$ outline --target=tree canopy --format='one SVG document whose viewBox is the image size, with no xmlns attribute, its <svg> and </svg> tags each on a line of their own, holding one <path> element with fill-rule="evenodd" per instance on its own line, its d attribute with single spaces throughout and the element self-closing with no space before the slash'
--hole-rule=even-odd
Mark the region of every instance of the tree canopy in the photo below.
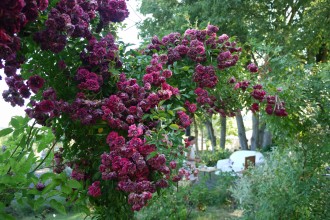
<svg viewBox="0 0 330 220">
<path fill-rule="evenodd" d="M 257 1 L 249 0 L 245 1 L 239 0 L 212 1 L 206 0 L 184 0 L 180 1 L 174 0 L 169 1 L 161 0 L 154 1 L 146 0 L 142 0 L 140 12 L 145 15 L 151 15 L 139 27 L 141 31 L 140 34 L 143 37 L 151 37 L 156 34 L 165 35 L 172 31 L 182 31 L 188 27 L 204 27 L 209 23 L 220 26 L 221 31 L 237 37 L 240 42 L 246 43 L 248 39 L 256 39 L 257 42 L 263 42 L 269 44 L 274 44 L 285 48 L 285 53 L 292 52 L 304 58 L 304 60 L 310 62 L 327 60 L 326 53 L 329 48 L 330 5 L 330 0 L 322 0 L 314 1 L 310 0 L 284 1 Z"/>
</svg>

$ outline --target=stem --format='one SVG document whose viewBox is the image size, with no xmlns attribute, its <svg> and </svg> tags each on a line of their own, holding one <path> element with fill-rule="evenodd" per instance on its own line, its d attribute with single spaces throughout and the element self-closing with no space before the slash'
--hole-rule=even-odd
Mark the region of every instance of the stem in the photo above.
<svg viewBox="0 0 330 220">
<path fill-rule="evenodd" d="M 43 159 L 37 166 L 34 170 L 30 172 L 30 174 L 34 173 L 44 162 L 46 160 L 50 153 L 54 148 L 57 142 L 58 141 L 54 141 L 53 145 L 51 147 L 44 158 Z"/>
<path fill-rule="evenodd" d="M 32 132 L 33 129 L 36 124 L 36 120 L 35 120 L 32 125 L 27 138 L 27 140 L 26 144 L 27 142 L 26 146 L 29 146 L 31 140 L 31 136 Z"/>
</svg>

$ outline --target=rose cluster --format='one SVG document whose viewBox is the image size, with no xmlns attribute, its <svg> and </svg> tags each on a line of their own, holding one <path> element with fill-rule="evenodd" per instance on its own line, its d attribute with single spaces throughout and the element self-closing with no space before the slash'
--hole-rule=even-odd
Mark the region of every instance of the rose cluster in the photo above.
<svg viewBox="0 0 330 220">
<path fill-rule="evenodd" d="M 255 73 L 258 72 L 258 68 L 256 64 L 252 63 L 250 63 L 247 67 L 247 68 L 251 73 Z"/>
<path fill-rule="evenodd" d="M 220 54 L 219 52 L 217 58 L 218 64 L 218 68 L 221 70 L 229 67 L 235 65 L 238 59 L 238 54 L 236 53 L 241 51 L 241 47 L 236 47 L 236 42 L 230 42 L 228 35 L 222 35 L 217 38 L 216 32 L 220 29 L 217 27 L 212 25 L 208 25 L 207 29 L 203 30 L 188 29 L 182 37 L 179 33 L 172 33 L 163 37 L 160 41 L 157 36 L 153 37 L 151 44 L 149 44 L 147 48 L 150 50 L 155 50 L 159 51 L 162 49 L 166 49 L 168 58 L 168 64 L 172 64 L 176 61 L 178 61 L 187 57 L 191 60 L 197 63 L 202 63 L 206 61 L 207 57 L 205 52 L 208 46 L 212 49 L 220 49 Z"/>
<path fill-rule="evenodd" d="M 88 194 L 93 197 L 97 197 L 101 196 L 101 194 L 100 181 L 98 181 L 94 182 L 91 186 L 89 186 L 88 190 Z"/>
<path fill-rule="evenodd" d="M 198 83 L 198 86 L 201 88 L 207 87 L 210 88 L 214 88 L 218 82 L 218 78 L 216 75 L 215 70 L 213 66 L 204 66 L 200 64 L 198 64 L 195 69 L 195 72 L 193 76 L 193 81 Z"/>
<path fill-rule="evenodd" d="M 274 114 L 277 116 L 284 117 L 288 115 L 285 108 L 285 103 L 279 100 L 278 95 L 274 96 L 269 95 L 266 99 L 267 103 L 265 110 L 267 114 L 271 115 Z"/>
<path fill-rule="evenodd" d="M 15 105 L 24 106 L 24 98 L 28 98 L 30 95 L 29 87 L 24 82 L 22 77 L 16 73 L 16 72 L 24 61 L 23 57 L 17 55 L 16 53 L 20 48 L 20 41 L 19 34 L 27 23 L 35 20 L 38 16 L 39 11 L 45 10 L 48 6 L 48 0 L 40 0 L 36 1 L 32 0 L 3 0 L 0 4 L 0 69 L 4 68 L 4 73 L 7 75 L 6 82 L 9 88 L 3 92 L 3 97 L 5 101 L 10 102 L 12 106 L 17 106 Z"/>
<path fill-rule="evenodd" d="M 253 91 L 251 92 L 251 96 L 255 99 L 261 102 L 264 100 L 266 93 L 263 89 L 263 86 L 259 84 L 253 86 Z"/>
<path fill-rule="evenodd" d="M 57 3 L 55 7 L 50 10 L 46 24 L 46 29 L 42 31 L 35 34 L 34 38 L 36 42 L 40 44 L 42 50 L 49 50 L 55 53 L 61 52 L 65 47 L 67 43 L 67 37 L 79 38 L 83 38 L 90 39 L 92 35 L 89 29 L 89 24 L 91 20 L 96 16 L 95 12 L 96 12 L 98 6 L 95 1 L 75 0 L 62 0 Z"/>
<path fill-rule="evenodd" d="M 35 20 L 38 16 L 39 11 L 45 10 L 48 6 L 48 0 L 3 0 L 0 4 L 0 61 L 7 60 L 7 57 L 11 55 L 16 53 L 20 48 L 20 40 L 18 36 L 17 36 L 21 30 L 27 23 Z M 0 66 L 2 69 L 2 62 L 0 62 Z"/>
<path fill-rule="evenodd" d="M 155 121 L 143 119 L 143 116 L 160 103 L 160 101 L 169 99 L 173 95 L 178 94 L 178 89 L 171 86 L 166 83 L 166 79 L 171 77 L 171 73 L 168 69 L 162 70 L 167 60 L 167 56 L 162 56 L 154 55 L 150 63 L 146 68 L 146 73 L 143 78 L 144 86 L 140 86 L 136 79 L 128 79 L 125 74 L 121 74 L 117 86 L 118 91 L 102 102 L 102 120 L 106 121 L 112 130 L 107 137 L 107 142 L 110 148 L 110 152 L 102 154 L 101 159 L 100 171 L 102 174 L 102 180 L 114 180 L 118 181 L 118 189 L 125 192 L 129 193 L 128 201 L 132 206 L 132 210 L 139 210 L 145 205 L 157 188 L 164 188 L 168 186 L 168 179 L 171 175 L 175 175 L 175 166 L 171 166 L 173 173 L 168 166 L 165 155 L 157 153 L 156 145 L 149 145 L 143 137 L 159 123 Z M 178 111 L 179 121 L 184 128 L 191 123 L 191 119 L 183 112 Z M 155 172 L 160 174 L 158 179 L 150 179 L 150 174 Z M 126 132 L 126 135 L 120 135 L 118 131 L 122 134 Z M 150 158 L 151 153 L 156 154 Z M 190 107 L 194 110 L 194 107 Z"/>
<path fill-rule="evenodd" d="M 101 119 L 103 113 L 101 109 L 101 104 L 102 100 L 90 100 L 87 96 L 91 93 L 95 93 L 99 92 L 105 80 L 109 80 L 110 74 L 108 69 L 111 62 L 115 62 L 119 60 L 117 54 L 118 47 L 114 42 L 113 35 L 109 34 L 99 40 L 92 36 L 85 50 L 81 54 L 81 59 L 83 62 L 84 66 L 78 68 L 75 77 L 73 78 L 77 83 L 77 87 L 81 92 L 77 93 L 76 97 L 73 101 L 67 100 L 63 100 L 57 101 L 55 91 L 53 90 L 54 95 L 43 95 L 43 99 L 39 103 L 35 102 L 31 102 L 33 108 L 26 110 L 29 116 L 36 119 L 41 124 L 45 124 L 45 122 L 49 117 L 53 117 L 62 113 L 69 114 L 73 120 L 78 120 L 85 125 L 94 124 L 97 120 Z M 42 87 L 44 80 L 38 76 L 32 76 L 28 82 L 29 87 L 35 93 Z M 62 68 L 65 69 L 65 64 L 63 60 L 60 64 Z M 46 108 L 39 108 L 43 106 Z"/>
<path fill-rule="evenodd" d="M 242 80 L 244 81 L 238 82 L 236 83 L 234 87 L 235 90 L 240 88 L 241 89 L 244 91 L 249 87 L 250 83 L 250 81 L 246 80 Z"/>
<path fill-rule="evenodd" d="M 214 101 L 216 100 L 215 97 L 211 96 L 210 97 L 208 91 L 199 87 L 195 90 L 195 94 L 197 95 L 197 99 L 196 100 L 200 105 L 205 106 L 214 106 Z"/>
<path fill-rule="evenodd" d="M 82 61 L 85 68 L 92 70 L 102 77 L 103 80 L 108 80 L 109 76 L 109 67 L 113 61 L 116 64 L 115 67 L 120 67 L 121 65 L 120 61 L 118 57 L 118 47 L 115 43 L 114 37 L 110 33 L 98 40 L 94 37 L 91 37 L 86 48 L 80 55 Z"/>
<path fill-rule="evenodd" d="M 279 98 L 277 95 L 275 96 L 270 95 L 266 96 L 266 92 L 261 84 L 257 84 L 253 86 L 253 90 L 250 94 L 254 99 L 259 101 L 257 104 L 256 102 L 251 105 L 250 110 L 254 113 L 260 111 L 260 103 L 266 103 L 266 105 L 265 110 L 267 114 L 272 115 L 279 116 L 283 117 L 288 115 L 285 108 L 285 103 L 279 100 Z M 241 88 L 244 91 L 248 88 L 249 84 L 249 82 L 245 80 L 245 81 L 240 82 L 235 85 L 235 89 Z"/>
<path fill-rule="evenodd" d="M 98 9 L 100 15 L 100 19 L 103 26 L 105 26 L 109 24 L 109 22 L 121 22 L 125 20 L 128 16 L 129 14 L 125 0 L 97 0 L 99 6 Z"/>
<path fill-rule="evenodd" d="M 42 125 L 46 125 L 46 123 L 47 119 L 59 116 L 62 110 L 63 101 L 57 101 L 56 91 L 52 88 L 48 88 L 43 91 L 42 95 L 42 99 L 39 103 L 34 100 L 30 101 L 31 108 L 27 108 L 25 111 L 30 118 L 32 118 L 36 119 L 37 123 L 41 124 Z M 29 78 L 28 83 L 27 83 L 30 87 L 32 91 L 37 92 L 40 90 L 44 83 L 44 80 L 40 77 L 36 75 Z"/>
<path fill-rule="evenodd" d="M 54 173 L 62 173 L 65 168 L 65 165 L 63 163 L 63 150 L 65 149 L 61 148 L 60 149 L 60 150 L 54 153 L 54 167 L 53 169 Z"/>
<path fill-rule="evenodd" d="M 78 86 L 79 89 L 83 90 L 87 90 L 95 92 L 99 91 L 100 87 L 100 85 L 102 82 L 102 78 L 97 75 L 96 73 L 88 71 L 87 69 L 81 68 L 77 70 L 76 78 L 80 83 Z"/>
<path fill-rule="evenodd" d="M 232 115 L 230 111 L 226 110 L 226 106 L 221 105 L 221 100 L 217 100 L 215 96 L 209 95 L 209 90 L 211 94 L 213 89 L 219 83 L 219 79 L 217 75 L 217 71 L 221 71 L 235 65 L 238 59 L 241 48 L 236 46 L 236 42 L 231 42 L 229 36 L 225 34 L 218 36 L 217 35 L 219 28 L 209 24 L 205 30 L 187 29 L 182 37 L 179 33 L 172 33 L 163 37 L 161 40 L 156 36 L 153 37 L 151 43 L 147 47 L 151 52 L 158 51 L 164 52 L 167 56 L 167 64 L 171 65 L 175 62 L 178 62 L 186 60 L 191 64 L 190 60 L 193 61 L 195 70 L 192 77 L 193 81 L 197 83 L 197 88 L 195 87 L 196 92 L 194 93 L 197 95 L 196 100 L 206 110 L 211 113 L 216 112 L 220 112 L 226 115 Z M 209 65 L 203 65 L 203 63 L 208 63 L 210 55 L 217 61 L 217 66 Z M 150 80 L 149 75 L 147 80 Z M 205 53 L 207 49 L 209 52 Z"/>
<path fill-rule="evenodd" d="M 185 107 L 187 108 L 190 113 L 195 113 L 197 109 L 197 105 L 195 103 L 191 103 L 187 100 L 185 103 Z"/>
</svg>

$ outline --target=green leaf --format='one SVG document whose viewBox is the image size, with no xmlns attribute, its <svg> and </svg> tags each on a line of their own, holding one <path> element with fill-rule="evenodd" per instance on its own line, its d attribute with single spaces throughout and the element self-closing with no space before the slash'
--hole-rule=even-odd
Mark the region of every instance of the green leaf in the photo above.
<svg viewBox="0 0 330 220">
<path fill-rule="evenodd" d="M 60 213 L 65 215 L 66 214 L 66 210 L 63 204 L 62 204 L 54 199 L 53 198 L 50 202 L 51 207 L 58 211 Z"/>
<path fill-rule="evenodd" d="M 39 195 L 40 193 L 41 192 L 36 189 L 34 188 L 29 190 L 28 189 L 27 194 L 32 195 Z"/>
<path fill-rule="evenodd" d="M 162 106 L 166 100 L 163 100 L 159 102 L 158 106 Z"/>
<path fill-rule="evenodd" d="M 19 128 L 20 127 L 20 123 L 17 117 L 12 117 L 10 123 L 14 128 Z"/>
<path fill-rule="evenodd" d="M 185 66 L 181 68 L 183 71 L 188 71 L 190 67 L 189 66 Z"/>
<path fill-rule="evenodd" d="M 174 112 L 171 110 L 166 111 L 172 116 L 175 116 Z"/>
<path fill-rule="evenodd" d="M 142 120 L 144 120 L 148 118 L 149 116 L 150 118 L 150 114 L 144 114 L 142 118 Z"/>
<path fill-rule="evenodd" d="M 53 173 L 45 173 L 41 175 L 40 179 L 44 182 L 49 179 L 52 178 L 53 178 L 57 175 Z"/>
<path fill-rule="evenodd" d="M 52 189 L 53 191 L 58 184 L 55 182 L 53 181 L 45 187 L 42 192 L 43 196 L 44 195 L 51 191 Z"/>
<path fill-rule="evenodd" d="M 179 128 L 180 127 L 176 124 L 171 124 L 169 127 L 174 130 L 178 130 Z"/>
<path fill-rule="evenodd" d="M 34 210 L 36 210 L 42 206 L 45 202 L 45 199 L 43 197 L 39 197 L 36 201 L 35 199 L 34 205 L 33 209 L 34 207 Z"/>
<path fill-rule="evenodd" d="M 158 154 L 156 153 L 158 152 L 154 151 L 152 152 L 148 155 L 146 159 L 148 160 L 152 158 Z"/>
<path fill-rule="evenodd" d="M 61 191 L 66 194 L 70 194 L 72 192 L 72 188 L 65 185 L 61 185 Z"/>
<path fill-rule="evenodd" d="M 13 129 L 11 128 L 7 128 L 0 130 L 0 137 L 6 136 L 7 135 L 13 132 Z"/>
<path fill-rule="evenodd" d="M 186 111 L 185 108 L 181 107 L 178 107 L 172 110 L 176 111 L 179 110 Z"/>
<path fill-rule="evenodd" d="M 85 205 L 79 205 L 77 208 L 79 211 L 85 213 L 86 215 L 90 215 L 90 209 Z"/>
<path fill-rule="evenodd" d="M 79 189 L 81 188 L 81 183 L 76 180 L 72 179 L 73 180 L 69 180 L 67 184 L 68 186 L 72 188 Z"/>
</svg>

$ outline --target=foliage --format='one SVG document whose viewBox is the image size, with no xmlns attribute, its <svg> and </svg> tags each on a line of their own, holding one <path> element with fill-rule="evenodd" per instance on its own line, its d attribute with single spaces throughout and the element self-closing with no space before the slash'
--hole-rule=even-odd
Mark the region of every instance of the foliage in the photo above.
<svg viewBox="0 0 330 220">
<path fill-rule="evenodd" d="M 151 201 L 149 205 L 136 215 L 138 219 L 191 219 L 198 216 L 200 212 L 207 211 L 211 207 L 219 207 L 230 202 L 231 198 L 229 191 L 230 184 L 231 186 L 236 178 L 228 174 L 225 173 L 220 176 L 214 176 L 215 180 L 210 181 L 208 176 L 200 176 L 200 180 L 198 183 L 191 185 L 187 182 L 185 186 L 183 181 L 178 188 L 174 187 L 168 189 L 160 196 L 154 197 Z"/>
<path fill-rule="evenodd" d="M 280 121 L 276 121 L 268 117 L 263 118 L 268 122 L 269 127 L 277 137 L 281 137 L 276 140 L 279 144 L 284 146 L 289 143 L 296 145 L 300 143 L 311 145 L 311 140 L 314 140 L 314 144 L 320 144 L 324 143 L 326 135 L 329 130 L 329 108 L 330 102 L 329 95 L 330 91 L 329 82 L 329 63 L 312 66 L 302 66 L 297 68 L 296 64 L 295 74 L 290 74 L 283 85 L 291 88 L 293 90 L 284 90 L 284 95 L 289 101 L 287 105 L 290 110 L 288 118 L 284 118 Z M 318 133 L 321 134 L 315 139 L 310 139 Z M 290 83 L 294 80 L 295 78 L 295 83 Z"/>
<path fill-rule="evenodd" d="M 248 219 L 326 219 L 330 217 L 326 210 L 329 205 L 329 187 L 327 187 L 329 180 L 321 175 L 324 171 L 323 166 L 326 158 L 329 158 L 329 152 L 321 154 L 315 152 L 315 149 L 308 151 L 306 155 L 294 149 L 287 149 L 282 151 L 277 149 L 272 152 L 264 165 L 250 170 L 242 177 L 232 189 L 233 196 L 240 204 L 244 210 L 244 216 Z M 313 155 L 313 161 L 303 162 L 305 156 L 309 157 Z"/>
<path fill-rule="evenodd" d="M 287 116 L 284 105 L 278 98 L 277 94 L 265 97 L 266 93 L 262 85 L 258 84 L 258 66 L 244 59 L 239 62 L 241 50 L 234 39 L 225 34 L 218 35 L 218 26 L 208 25 L 205 30 L 189 29 L 183 34 L 171 33 L 160 40 L 156 35 L 147 48 L 141 51 L 125 51 L 126 45 L 117 45 L 115 35 L 117 23 L 123 21 L 129 14 L 124 0 L 75 1 L 55 0 L 50 2 L 46 1 L 25 5 L 33 7 L 34 17 L 23 27 L 14 31 L 7 28 L 1 36 L 1 47 L 12 47 L 10 39 L 19 39 L 21 46 L 7 53 L 1 54 L 1 68 L 3 67 L 9 89 L 4 92 L 3 98 L 14 106 L 24 104 L 25 99 L 29 99 L 27 115 L 41 125 L 47 126 L 55 142 L 60 141 L 64 147 L 54 154 L 53 173 L 42 174 L 41 181 L 52 180 L 44 189 L 44 183 L 37 183 L 38 193 L 34 200 L 40 204 L 50 195 L 49 204 L 60 212 L 65 213 L 64 205 L 52 197 L 56 195 L 62 196 L 86 213 L 103 219 L 111 217 L 132 218 L 134 212 L 144 208 L 155 193 L 174 184 L 184 176 L 185 171 L 179 168 L 183 153 L 182 135 L 185 128 L 191 124 L 190 116 L 195 113 L 220 114 L 224 116 L 233 116 L 238 109 L 252 106 L 253 111 L 259 111 L 259 105 L 266 107 L 265 111 L 270 115 Z M 11 7 L 7 3 L 0 6 L 12 15 L 10 27 L 21 24 Z M 15 1 L 18 13 L 23 17 L 27 10 L 22 1 Z M 71 180 L 62 172 L 67 165 L 72 168 Z M 2 130 L 4 135 L 12 130 Z M 40 143 L 40 149 L 47 146 Z M 45 11 L 38 14 L 38 9 Z M 61 190 L 54 190 L 59 186 Z"/>
<path fill-rule="evenodd" d="M 222 159 L 226 159 L 229 158 L 229 157 L 232 152 L 226 149 L 218 149 L 214 152 L 208 151 L 204 151 L 200 153 L 200 157 L 202 161 L 202 163 L 209 167 L 216 166 L 217 161 Z"/>
<path fill-rule="evenodd" d="M 0 136 L 8 136 L 0 155 L 1 171 L 0 173 L 1 177 L 0 187 L 1 201 L 1 208 L 0 215 L 5 219 L 13 218 L 6 212 L 8 211 L 5 207 L 11 205 L 13 201 L 35 212 L 40 211 L 47 203 L 49 207 L 52 207 L 56 210 L 62 213 L 66 212 L 63 204 L 53 198 L 64 198 L 71 193 L 72 187 L 77 189 L 76 197 L 80 188 L 80 184 L 67 179 L 64 173 L 60 175 L 46 173 L 37 175 L 35 172 L 40 170 L 41 165 L 48 167 L 52 164 L 44 159 L 36 155 L 45 149 L 49 158 L 53 158 L 53 151 L 56 143 L 55 138 L 50 128 L 44 127 L 38 127 L 35 123 L 29 125 L 29 118 L 24 118 L 20 116 L 14 116 L 10 122 L 10 127 L 0 130 Z M 55 188 L 60 185 L 63 189 L 60 191 Z"/>
<path fill-rule="evenodd" d="M 273 131 L 277 137 L 276 141 L 279 147 L 271 153 L 264 166 L 258 167 L 252 170 L 239 181 L 232 191 L 235 197 L 241 204 L 245 211 L 245 216 L 249 219 L 267 219 L 271 218 L 298 219 L 326 219 L 330 217 L 326 211 L 329 204 L 329 189 L 327 186 L 330 181 L 321 175 L 325 172 L 324 168 L 329 162 L 330 143 L 329 137 L 330 131 L 329 127 L 330 103 L 329 94 L 330 90 L 329 83 L 329 64 L 327 63 L 303 69 L 301 66 L 295 66 L 295 74 L 300 74 L 299 78 L 289 74 L 287 83 L 292 82 L 293 76 L 297 81 L 291 84 L 292 91 L 288 90 L 284 92 L 287 99 L 290 100 L 289 107 L 290 110 L 288 118 L 284 118 L 280 121 L 275 121 L 270 118 L 265 118 L 268 124 L 269 129 Z"/>
<path fill-rule="evenodd" d="M 221 206 L 222 204 L 231 203 L 231 194 L 229 190 L 230 186 L 234 184 L 237 178 L 237 177 L 228 172 L 221 172 L 216 176 L 212 176 L 213 180 L 206 176 L 201 177 L 201 174 L 199 179 L 201 179 L 199 183 L 192 186 L 190 197 L 191 202 L 199 209 L 202 211 L 206 211 L 202 209 L 207 209 L 207 207 L 212 206 Z"/>
<path fill-rule="evenodd" d="M 159 0 L 155 1 L 143 0 L 139 12 L 149 16 L 139 27 L 141 36 L 146 37 L 151 37 L 156 34 L 164 36 L 170 31 L 182 31 L 188 28 L 204 27 L 209 23 L 214 24 L 219 26 L 223 32 L 231 34 L 238 37 L 238 42 L 247 43 L 252 39 L 256 39 L 260 43 L 273 44 L 285 47 L 285 53 L 292 53 L 302 57 L 310 63 L 315 62 L 315 56 L 320 52 L 319 49 L 323 47 L 329 49 L 329 39 L 325 36 L 329 36 L 329 30 L 328 28 L 330 20 L 327 13 L 329 10 L 329 0 L 324 0 L 314 1 L 308 0 L 271 2 L 263 0 L 261 1 L 243 1 L 237 0 L 233 1 L 185 0 L 181 1 L 175 0 L 171 1 Z M 320 17 L 324 18 L 324 23 L 317 22 Z"/>
</svg>

